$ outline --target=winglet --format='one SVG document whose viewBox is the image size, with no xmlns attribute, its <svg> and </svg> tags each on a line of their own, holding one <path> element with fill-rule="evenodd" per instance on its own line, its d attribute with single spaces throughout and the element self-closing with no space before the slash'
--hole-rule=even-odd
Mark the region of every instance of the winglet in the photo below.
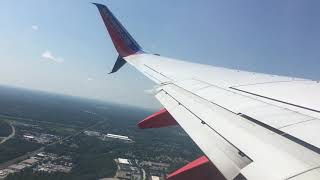
<svg viewBox="0 0 320 180">
<path fill-rule="evenodd" d="M 103 20 L 106 27 L 110 35 L 114 45 L 116 49 L 120 56 L 120 57 L 124 57 L 141 52 L 143 52 L 140 46 L 139 45 L 132 37 L 117 19 L 108 8 L 104 5 L 96 3 L 91 3 L 93 4 L 97 7 Z"/>
<path fill-rule="evenodd" d="M 107 74 L 111 74 L 117 72 L 125 63 L 126 65 L 126 62 L 122 57 L 118 56 L 118 57 L 111 72 Z"/>
</svg>

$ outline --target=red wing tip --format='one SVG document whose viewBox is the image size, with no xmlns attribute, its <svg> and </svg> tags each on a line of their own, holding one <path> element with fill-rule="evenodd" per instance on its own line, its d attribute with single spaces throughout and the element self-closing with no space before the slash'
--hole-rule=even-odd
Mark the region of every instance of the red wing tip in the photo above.
<svg viewBox="0 0 320 180">
<path fill-rule="evenodd" d="M 201 157 L 193 161 L 181 168 L 167 176 L 166 180 L 186 180 L 184 179 L 193 180 L 200 180 L 198 179 L 205 180 L 214 180 L 212 179 L 220 180 L 225 179 L 221 173 L 209 160 L 206 156 L 201 156 Z"/>
</svg>

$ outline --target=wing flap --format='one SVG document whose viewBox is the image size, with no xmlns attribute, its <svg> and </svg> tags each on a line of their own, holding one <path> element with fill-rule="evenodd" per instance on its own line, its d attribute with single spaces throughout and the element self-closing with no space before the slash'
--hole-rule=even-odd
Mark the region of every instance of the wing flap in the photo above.
<svg viewBox="0 0 320 180">
<path fill-rule="evenodd" d="M 207 126 L 202 124 L 200 119 L 187 109 L 179 104 L 176 100 L 164 91 L 160 91 L 156 96 L 158 99 L 175 118 L 183 129 L 187 132 L 196 144 L 205 152 L 208 157 L 215 165 L 220 171 L 227 179 L 231 179 L 235 177 L 240 171 L 244 166 L 251 162 L 247 157 L 243 157 L 239 154 L 239 150 L 226 141 L 226 140 Z"/>
<path fill-rule="evenodd" d="M 206 154 L 208 157 L 225 176 L 228 179 L 235 177 L 237 170 L 244 173 L 248 176 L 254 177 L 254 174 L 260 173 L 266 176 L 264 172 L 267 167 L 272 173 L 268 178 L 272 179 L 280 177 L 285 178 L 290 177 L 294 175 L 319 166 L 320 164 L 320 158 L 318 154 L 296 143 L 285 137 L 273 132 L 266 128 L 248 120 L 239 115 L 220 106 L 204 99 L 174 84 L 168 84 L 160 87 L 159 92 L 156 96 L 180 125 Z M 222 162 L 222 166 L 218 164 Z M 221 157 L 224 157 L 221 162 Z M 239 156 L 240 154 L 245 156 Z"/>
</svg>

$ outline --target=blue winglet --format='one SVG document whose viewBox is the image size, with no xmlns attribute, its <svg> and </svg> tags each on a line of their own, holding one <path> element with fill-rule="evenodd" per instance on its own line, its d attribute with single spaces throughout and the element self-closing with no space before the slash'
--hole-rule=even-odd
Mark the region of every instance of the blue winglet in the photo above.
<svg viewBox="0 0 320 180">
<path fill-rule="evenodd" d="M 118 56 L 118 57 L 111 72 L 107 74 L 111 74 L 117 72 L 126 62 L 122 57 Z"/>
</svg>

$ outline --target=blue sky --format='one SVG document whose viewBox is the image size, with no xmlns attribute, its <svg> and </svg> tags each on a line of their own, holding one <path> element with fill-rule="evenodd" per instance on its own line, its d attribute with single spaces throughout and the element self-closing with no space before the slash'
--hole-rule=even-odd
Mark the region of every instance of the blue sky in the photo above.
<svg viewBox="0 0 320 180">
<path fill-rule="evenodd" d="M 320 1 L 314 0 L 271 0 L 267 1 L 245 0 L 241 1 L 207 0 L 194 1 L 178 0 L 164 0 L 160 1 L 144 0 L 136 1 L 116 0 L 100 1 L 94 1 L 106 4 L 113 12 L 142 47 L 148 51 L 175 58 L 200 63 L 252 71 L 307 78 L 316 80 L 320 79 L 319 65 L 320 61 Z M 112 75 L 106 75 L 111 69 L 116 58 L 117 54 L 106 31 L 96 8 L 87 1 L 83 0 L 2 0 L 0 8 L 0 84 L 22 87 L 103 100 L 149 108 L 160 108 L 159 104 L 152 95 L 147 93 L 154 85 L 151 81 L 144 77 L 131 67 L 126 66 L 117 73 Z"/>
</svg>

